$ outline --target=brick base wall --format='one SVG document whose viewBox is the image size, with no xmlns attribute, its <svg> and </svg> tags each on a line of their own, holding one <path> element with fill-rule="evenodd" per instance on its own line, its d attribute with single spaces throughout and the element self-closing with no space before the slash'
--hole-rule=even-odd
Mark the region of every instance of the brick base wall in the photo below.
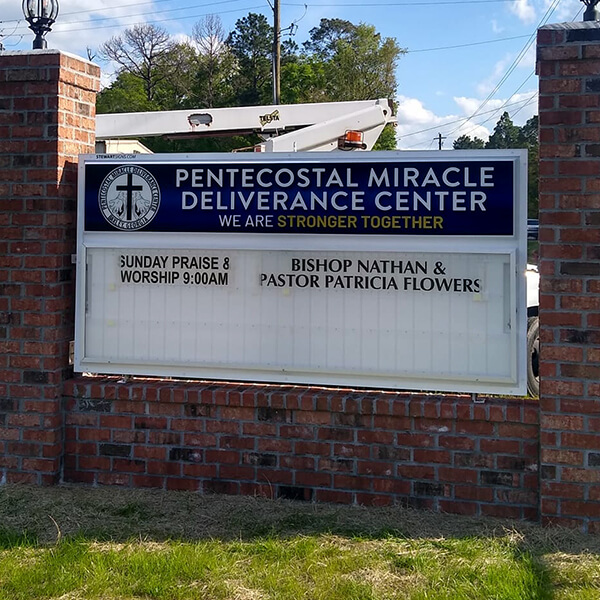
<svg viewBox="0 0 600 600">
<path fill-rule="evenodd" d="M 596 22 L 544 26 L 538 33 L 538 72 L 540 76 L 539 120 L 540 126 L 540 317 L 541 431 L 541 522 L 572 526 L 591 532 L 600 533 L 600 205 L 600 29 Z"/>
<path fill-rule="evenodd" d="M 60 475 L 63 437 L 61 402 L 63 379 L 73 376 L 69 364 L 69 342 L 73 339 L 74 273 L 71 256 L 75 252 L 76 224 L 75 203 L 78 153 L 93 152 L 95 121 L 95 99 L 99 84 L 99 68 L 89 62 L 52 50 L 28 52 L 0 52 L 0 481 L 48 484 L 55 482 Z"/>
<path fill-rule="evenodd" d="M 66 382 L 66 435 L 64 480 L 71 482 L 179 489 L 371 505 L 401 504 L 454 513 L 536 519 L 538 502 L 538 411 L 536 401 L 487 399 L 483 404 L 474 404 L 469 396 L 441 396 L 405 393 L 362 392 L 316 388 L 243 385 L 191 384 L 141 380 L 119 383 L 117 378 L 85 378 Z"/>
</svg>

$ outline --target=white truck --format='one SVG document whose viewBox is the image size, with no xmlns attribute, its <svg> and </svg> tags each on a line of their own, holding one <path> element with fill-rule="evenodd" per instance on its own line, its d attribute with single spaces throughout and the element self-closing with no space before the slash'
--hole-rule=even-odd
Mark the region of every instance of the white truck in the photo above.
<svg viewBox="0 0 600 600">
<path fill-rule="evenodd" d="M 275 105 L 209 109 L 107 114 L 97 115 L 97 153 L 146 152 L 142 145 L 138 151 L 123 141 L 156 136 L 165 136 L 170 138 L 233 135 L 256 133 L 264 140 L 252 149 L 258 152 L 355 151 L 371 150 L 386 125 L 396 123 L 392 101 L 385 99 L 375 100 L 287 105 Z M 527 329 L 527 385 L 529 393 L 535 396 L 539 395 L 539 321 L 538 316 L 539 274 L 535 265 L 527 265 Z"/>
<path fill-rule="evenodd" d="M 539 347 L 539 273 L 536 265 L 528 264 L 526 273 L 527 289 L 527 354 L 528 358 L 527 363 L 527 382 L 528 392 L 533 396 L 539 396 Z"/>
</svg>

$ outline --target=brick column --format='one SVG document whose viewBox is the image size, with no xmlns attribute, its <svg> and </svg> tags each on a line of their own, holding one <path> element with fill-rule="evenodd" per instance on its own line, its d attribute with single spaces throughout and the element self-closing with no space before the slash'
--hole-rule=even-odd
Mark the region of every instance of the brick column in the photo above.
<svg viewBox="0 0 600 600">
<path fill-rule="evenodd" d="M 99 84 L 99 68 L 85 60 L 53 50 L 26 52 L 0 52 L 0 482 L 25 481 L 43 484 L 53 483 L 59 477 L 63 442 L 61 402 L 63 381 L 71 375 L 68 362 L 69 341 L 73 339 L 74 311 L 74 271 L 70 257 L 75 251 L 76 197 L 76 171 L 78 154 L 94 152 L 95 99 Z"/>
<path fill-rule="evenodd" d="M 541 386 L 541 513 L 543 521 L 573 526 L 585 531 L 600 532 L 600 30 L 597 23 L 580 22 L 546 26 L 538 31 L 538 49 L 540 148 L 540 249 L 541 288 L 540 292 Z"/>
</svg>

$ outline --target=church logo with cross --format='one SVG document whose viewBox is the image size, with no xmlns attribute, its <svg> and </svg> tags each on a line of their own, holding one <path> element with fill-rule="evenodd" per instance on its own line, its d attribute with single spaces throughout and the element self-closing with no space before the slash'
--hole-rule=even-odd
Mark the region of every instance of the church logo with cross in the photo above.
<svg viewBox="0 0 600 600">
<path fill-rule="evenodd" d="M 116 228 L 125 231 L 133 231 L 142 229 L 150 223 L 157 213 L 160 203 L 160 190 L 157 182 L 153 175 L 144 168 L 134 165 L 123 165 L 111 171 L 105 178 L 100 187 L 98 199 L 101 212 L 105 219 Z"/>
</svg>

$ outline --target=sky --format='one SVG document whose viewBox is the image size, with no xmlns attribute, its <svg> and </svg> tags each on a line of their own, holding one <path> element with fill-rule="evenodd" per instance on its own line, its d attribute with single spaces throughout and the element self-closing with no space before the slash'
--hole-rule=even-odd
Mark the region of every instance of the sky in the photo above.
<svg viewBox="0 0 600 600">
<path fill-rule="evenodd" d="M 364 0 L 281 0 L 281 25 L 284 35 L 289 35 L 290 27 L 294 23 L 294 41 L 300 45 L 322 18 L 338 18 L 373 25 L 382 37 L 391 37 L 407 52 L 399 59 L 397 71 L 398 148 L 408 150 L 438 149 L 441 140 L 442 148 L 451 150 L 453 141 L 460 135 L 476 136 L 486 140 L 503 112 L 507 111 L 515 123 L 520 125 L 537 113 L 537 78 L 535 74 L 535 37 L 538 27 L 548 24 L 581 20 L 585 5 L 579 0 Z M 227 32 L 234 29 L 236 21 L 251 12 L 262 13 L 272 22 L 273 12 L 268 0 L 94 0 L 84 4 L 77 0 L 60 0 L 60 12 L 52 31 L 47 36 L 48 46 L 84 57 L 95 56 L 99 45 L 136 23 L 155 23 L 167 29 L 173 36 L 184 37 L 190 35 L 194 24 L 205 15 L 219 15 Z M 7 51 L 30 49 L 34 37 L 24 20 L 20 0 L 0 0 L 0 41 Z M 94 59 L 102 67 L 105 81 L 114 73 L 114 66 Z"/>
</svg>

